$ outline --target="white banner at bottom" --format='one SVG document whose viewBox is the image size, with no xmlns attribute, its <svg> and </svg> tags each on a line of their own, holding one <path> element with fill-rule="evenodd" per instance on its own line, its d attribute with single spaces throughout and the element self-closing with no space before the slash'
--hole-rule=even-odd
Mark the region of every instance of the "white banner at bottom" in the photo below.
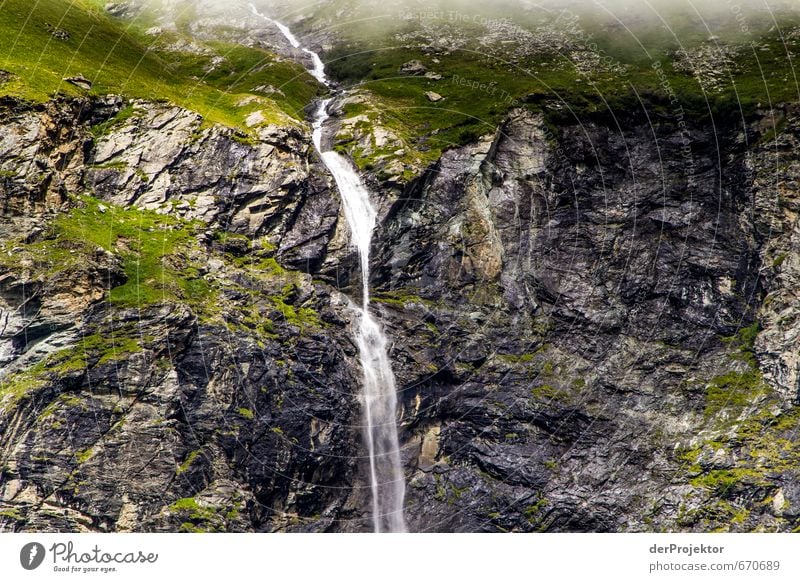
<svg viewBox="0 0 800 582">
<path fill-rule="evenodd" d="M 790 534 L 389 534 L 52 534 L 0 534 L 0 581 L 94 580 L 114 582 L 152 580 L 245 580 L 257 575 L 259 580 L 345 580 L 352 582 L 383 580 L 533 580 L 694 581 L 742 580 L 747 582 L 797 580 L 800 575 L 798 548 L 800 537 Z"/>
</svg>

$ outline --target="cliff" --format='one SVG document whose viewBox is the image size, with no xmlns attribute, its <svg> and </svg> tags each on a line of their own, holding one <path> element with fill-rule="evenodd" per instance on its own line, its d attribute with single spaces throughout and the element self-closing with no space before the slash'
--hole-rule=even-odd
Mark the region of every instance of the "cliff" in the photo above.
<svg viewBox="0 0 800 582">
<path fill-rule="evenodd" d="M 400 179 L 375 170 L 369 176 L 380 212 L 372 266 L 377 311 L 387 328 L 400 394 L 403 459 L 408 481 L 407 519 L 413 531 L 528 531 L 793 530 L 798 524 L 795 314 L 798 116 L 791 106 L 741 119 L 642 122 L 643 111 L 631 111 L 625 120 L 599 114 L 575 123 L 519 107 L 473 143 L 447 149 L 419 175 Z M 252 135 L 205 124 L 199 115 L 172 105 L 141 100 L 72 97 L 35 105 L 6 97 L 0 118 L 0 193 L 4 217 L 0 232 L 0 436 L 0 528 L 16 531 L 368 531 L 369 497 L 359 425 L 359 370 L 346 294 L 357 277 L 337 194 L 300 123 L 262 124 Z M 766 135 L 774 115 L 780 119 L 778 135 Z"/>
</svg>

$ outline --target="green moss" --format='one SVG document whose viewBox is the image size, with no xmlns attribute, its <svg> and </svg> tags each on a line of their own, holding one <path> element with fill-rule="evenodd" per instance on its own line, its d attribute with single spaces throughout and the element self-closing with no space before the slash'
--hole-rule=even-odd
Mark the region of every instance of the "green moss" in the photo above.
<svg viewBox="0 0 800 582">
<path fill-rule="evenodd" d="M 531 395 L 536 401 L 543 402 L 555 401 L 556 402 L 565 402 L 569 400 L 569 395 L 566 391 L 556 388 L 549 384 L 542 384 L 533 387 L 530 391 Z"/>
<path fill-rule="evenodd" d="M 95 346 L 102 354 L 97 362 L 97 365 L 113 362 L 126 358 L 130 355 L 142 351 L 142 344 L 140 338 L 129 338 L 131 337 L 122 338 L 117 341 L 112 337 L 95 336 L 100 342 Z M 86 339 L 84 339 L 84 349 L 89 349 L 86 345 Z"/>
<path fill-rule="evenodd" d="M 228 520 L 234 520 L 238 519 L 239 515 L 239 510 L 236 508 L 232 508 L 226 512 L 225 517 Z"/>
<path fill-rule="evenodd" d="M 449 484 L 449 490 L 448 503 L 453 504 L 461 498 L 470 488 L 467 486 L 459 488 L 454 483 L 450 482 Z"/>
<path fill-rule="evenodd" d="M 40 364 L 26 370 L 17 372 L 5 377 L 0 383 L 0 412 L 8 412 L 12 410 L 30 393 L 40 388 L 45 384 L 44 376 L 44 366 Z"/>
<path fill-rule="evenodd" d="M 127 162 L 123 161 L 111 161 L 106 163 L 90 166 L 94 169 L 111 169 L 119 171 L 127 170 L 128 166 Z"/>
<path fill-rule="evenodd" d="M 193 451 L 189 453 L 189 454 L 181 465 L 176 469 L 176 475 L 180 475 L 186 472 L 192 465 L 201 453 L 200 451 Z"/>
<path fill-rule="evenodd" d="M 677 525 L 681 527 L 692 527 L 700 525 L 704 531 L 715 532 L 726 532 L 731 530 L 731 526 L 738 526 L 745 522 L 750 513 L 746 508 L 740 507 L 726 500 L 718 500 L 708 502 L 697 508 L 687 509 L 683 504 L 679 509 L 677 520 Z"/>
<path fill-rule="evenodd" d="M 750 325 L 739 329 L 733 336 L 722 338 L 723 343 L 727 345 L 732 351 L 732 355 L 735 359 L 746 362 L 753 369 L 757 368 L 757 362 L 755 357 L 754 348 L 755 341 L 760 330 L 760 325 L 757 321 Z"/>
<path fill-rule="evenodd" d="M 214 532 L 226 531 L 226 520 L 231 520 L 238 516 L 239 503 L 234 502 L 232 506 L 218 506 L 198 501 L 195 497 L 180 498 L 168 507 L 169 511 L 178 515 L 179 519 L 183 520 L 179 527 L 179 531 L 189 533 Z"/>
<path fill-rule="evenodd" d="M 538 500 L 534 503 L 524 508 L 523 514 L 530 525 L 540 525 L 544 529 L 544 525 L 542 522 L 543 517 L 550 503 L 548 499 L 543 496 L 539 492 L 538 496 Z"/>
<path fill-rule="evenodd" d="M 237 413 L 244 418 L 248 420 L 253 420 L 255 415 L 253 411 L 247 408 L 238 408 Z"/>
<path fill-rule="evenodd" d="M 225 243 L 233 241 L 238 241 L 244 244 L 249 248 L 251 241 L 247 236 L 241 234 L 235 233 L 225 230 L 216 230 L 213 234 L 213 240 L 224 245 Z"/>
<path fill-rule="evenodd" d="M 416 294 L 410 293 L 403 289 L 397 289 L 389 291 L 376 291 L 371 298 L 374 301 L 386 305 L 404 308 L 411 303 L 430 306 L 434 304 L 430 301 L 422 298 Z"/>
<path fill-rule="evenodd" d="M 56 277 L 61 273 L 82 268 L 98 248 L 121 255 L 127 280 L 109 291 L 108 299 L 111 303 L 124 306 L 140 306 L 168 301 L 184 301 L 203 314 L 214 309 L 216 292 L 199 274 L 199 269 L 186 258 L 187 250 L 199 248 L 194 236 L 199 225 L 150 211 L 133 208 L 123 208 L 83 195 L 70 211 L 57 216 L 52 225 L 50 236 L 40 241 L 25 245 L 15 241 L 9 244 L 19 245 L 35 271 L 43 277 Z M 19 268 L 17 262 L 9 257 L 0 259 L 9 269 Z"/>
<path fill-rule="evenodd" d="M 214 530 L 209 530 L 190 522 L 183 522 L 179 527 L 179 533 L 207 533 Z"/>
<path fill-rule="evenodd" d="M 498 355 L 500 359 L 511 364 L 518 364 L 529 363 L 533 361 L 535 357 L 536 353 L 525 353 L 521 354 L 500 354 Z"/>
<path fill-rule="evenodd" d="M 758 472 L 752 469 L 744 468 L 736 468 L 732 469 L 714 469 L 690 480 L 690 482 L 693 486 L 712 490 L 716 495 L 723 496 L 729 493 L 731 489 L 745 482 L 750 482 L 751 484 L 760 480 L 761 476 Z"/>
<path fill-rule="evenodd" d="M 233 259 L 233 264 L 240 268 L 246 269 L 249 273 L 265 275 L 270 278 L 275 278 L 285 276 L 287 272 L 273 257 L 264 257 L 253 254 L 247 255 Z"/>
<path fill-rule="evenodd" d="M 194 513 L 198 513 L 202 512 L 207 508 L 201 508 L 197 501 L 194 497 L 188 497 L 179 499 L 170 505 L 170 510 L 178 512 L 183 511 Z"/>
<path fill-rule="evenodd" d="M 0 518 L 11 519 L 17 521 L 22 521 L 25 519 L 17 508 L 8 509 L 0 510 Z"/>
<path fill-rule="evenodd" d="M 784 262 L 787 257 L 788 257 L 788 253 L 783 253 L 779 254 L 773 261 L 772 266 L 774 268 L 779 268 Z"/>
<path fill-rule="evenodd" d="M 447 491 L 442 481 L 441 475 L 437 473 L 438 474 L 434 474 L 435 484 L 435 491 L 433 497 L 438 501 L 445 501 L 447 496 Z"/>
<path fill-rule="evenodd" d="M 240 132 L 234 132 L 231 137 L 237 142 L 244 145 L 250 146 L 254 146 L 258 144 L 258 141 L 252 134 Z"/>
<path fill-rule="evenodd" d="M 54 416 L 57 411 L 80 407 L 83 411 L 87 409 L 85 401 L 78 395 L 67 393 L 61 393 L 57 399 L 49 404 L 39 415 L 38 420 L 42 421 L 51 417 Z M 56 424 L 54 421 L 54 428 Z"/>
<path fill-rule="evenodd" d="M 108 120 L 91 127 L 90 132 L 97 139 L 109 133 L 114 129 L 124 124 L 136 115 L 136 111 L 133 105 L 127 105 L 120 110 L 115 116 Z"/>
<path fill-rule="evenodd" d="M 272 297 L 272 301 L 274 306 L 288 324 L 301 328 L 301 329 L 317 327 L 321 327 L 321 321 L 316 311 L 310 308 L 302 307 L 297 308 L 286 302 L 285 297 Z"/>
<path fill-rule="evenodd" d="M 46 386 L 54 379 L 86 370 L 91 367 L 120 361 L 134 353 L 141 352 L 152 338 L 139 336 L 136 332 L 135 325 L 114 330 L 98 331 L 80 338 L 75 345 L 56 352 L 26 369 L 6 376 L 0 383 L 0 410 L 7 412 L 16 407 L 28 394 Z M 86 402 L 80 395 L 64 393 L 42 411 L 39 416 L 40 420 L 46 419 L 61 408 L 80 407 L 86 408 Z"/>
<path fill-rule="evenodd" d="M 100 332 L 84 336 L 78 341 L 74 347 L 64 349 L 50 356 L 46 361 L 48 372 L 61 376 L 93 366 L 116 362 L 125 359 L 132 354 L 141 352 L 148 338 L 141 338 L 132 327 Z"/>
<path fill-rule="evenodd" d="M 768 390 L 763 382 L 760 372 L 756 370 L 749 370 L 745 372 L 730 372 L 713 378 L 707 387 L 704 413 L 705 417 L 709 418 L 723 411 L 727 411 L 731 415 L 737 415 L 744 409 L 755 404 L 759 398 L 767 394 Z"/>
<path fill-rule="evenodd" d="M 89 460 L 93 455 L 93 451 L 92 447 L 91 447 L 75 453 L 75 458 L 78 464 L 82 464 Z"/>
</svg>

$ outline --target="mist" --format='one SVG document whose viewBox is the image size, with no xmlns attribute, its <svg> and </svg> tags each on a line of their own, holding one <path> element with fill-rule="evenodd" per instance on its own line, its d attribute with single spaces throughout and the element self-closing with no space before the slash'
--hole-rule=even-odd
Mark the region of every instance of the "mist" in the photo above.
<svg viewBox="0 0 800 582">
<path fill-rule="evenodd" d="M 481 19 L 508 19 L 523 27 L 569 14 L 575 16 L 584 24 L 619 27 L 633 31 L 644 28 L 665 27 L 679 31 L 690 27 L 714 34 L 728 30 L 747 32 L 769 29 L 787 15 L 800 16 L 800 2 L 789 0 L 492 0 L 488 1 L 466 0 L 404 0 L 388 3 L 384 0 L 179 0 L 135 0 L 124 4 L 133 4 L 156 12 L 162 23 L 228 19 L 232 25 L 246 27 L 251 24 L 249 4 L 253 4 L 263 13 L 291 23 L 310 22 L 309 29 L 332 26 L 343 30 L 350 26 L 363 26 L 363 22 L 370 22 L 373 29 L 384 28 L 388 31 L 398 26 L 399 21 L 435 17 L 444 21 L 481 23 Z"/>
</svg>

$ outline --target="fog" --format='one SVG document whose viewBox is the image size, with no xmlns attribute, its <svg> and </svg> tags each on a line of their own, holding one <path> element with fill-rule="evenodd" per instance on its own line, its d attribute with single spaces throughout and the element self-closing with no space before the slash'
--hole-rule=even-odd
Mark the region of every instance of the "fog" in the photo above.
<svg viewBox="0 0 800 582">
<path fill-rule="evenodd" d="M 373 28 L 390 30 L 404 19 L 423 18 L 461 19 L 468 23 L 468 17 L 479 16 L 483 18 L 509 19 L 523 26 L 572 13 L 586 23 L 625 27 L 632 31 L 638 28 L 656 25 L 678 30 L 688 27 L 701 28 L 712 34 L 727 31 L 752 31 L 768 29 L 788 14 L 800 17 L 800 0 L 399 0 L 133 0 L 158 10 L 163 21 L 195 20 L 207 17 L 228 18 L 243 26 L 247 26 L 250 2 L 268 16 L 289 22 L 319 20 L 322 26 L 336 25 L 340 30 L 371 20 Z"/>
<path fill-rule="evenodd" d="M 800 11 L 800 0 L 517 0 L 393 0 L 389 2 L 380 0 L 253 0 L 252 4 L 275 11 L 287 11 L 306 12 L 310 10 L 334 6 L 357 10 L 373 10 L 377 8 L 396 10 L 440 10 L 444 11 L 471 10 L 490 11 L 542 9 L 549 11 L 559 11 L 564 9 L 601 14 L 628 14 L 633 13 L 648 14 L 669 13 L 680 10 L 705 14 L 727 14 L 733 11 L 781 12 L 789 10 Z M 249 1 L 231 0 L 144 0 L 157 4 L 191 4 L 199 10 L 209 9 L 217 11 L 231 8 L 237 4 L 247 5 Z"/>
<path fill-rule="evenodd" d="M 580 13 L 613 14 L 619 15 L 632 14 L 650 15 L 656 18 L 658 14 L 680 11 L 710 15 L 725 15 L 734 12 L 771 12 L 800 11 L 800 0 L 497 0 L 393 0 L 389 2 L 385 0 L 252 0 L 254 5 L 274 13 L 289 12 L 307 13 L 314 10 L 333 7 L 356 11 L 363 11 L 379 9 L 397 11 L 403 10 L 414 11 L 467 11 L 471 10 L 503 12 L 507 10 L 514 11 L 544 10 L 549 11 L 573 10 Z M 209 12 L 232 11 L 248 6 L 250 0 L 139 0 L 139 3 L 170 9 L 190 6 L 199 13 Z"/>
</svg>

